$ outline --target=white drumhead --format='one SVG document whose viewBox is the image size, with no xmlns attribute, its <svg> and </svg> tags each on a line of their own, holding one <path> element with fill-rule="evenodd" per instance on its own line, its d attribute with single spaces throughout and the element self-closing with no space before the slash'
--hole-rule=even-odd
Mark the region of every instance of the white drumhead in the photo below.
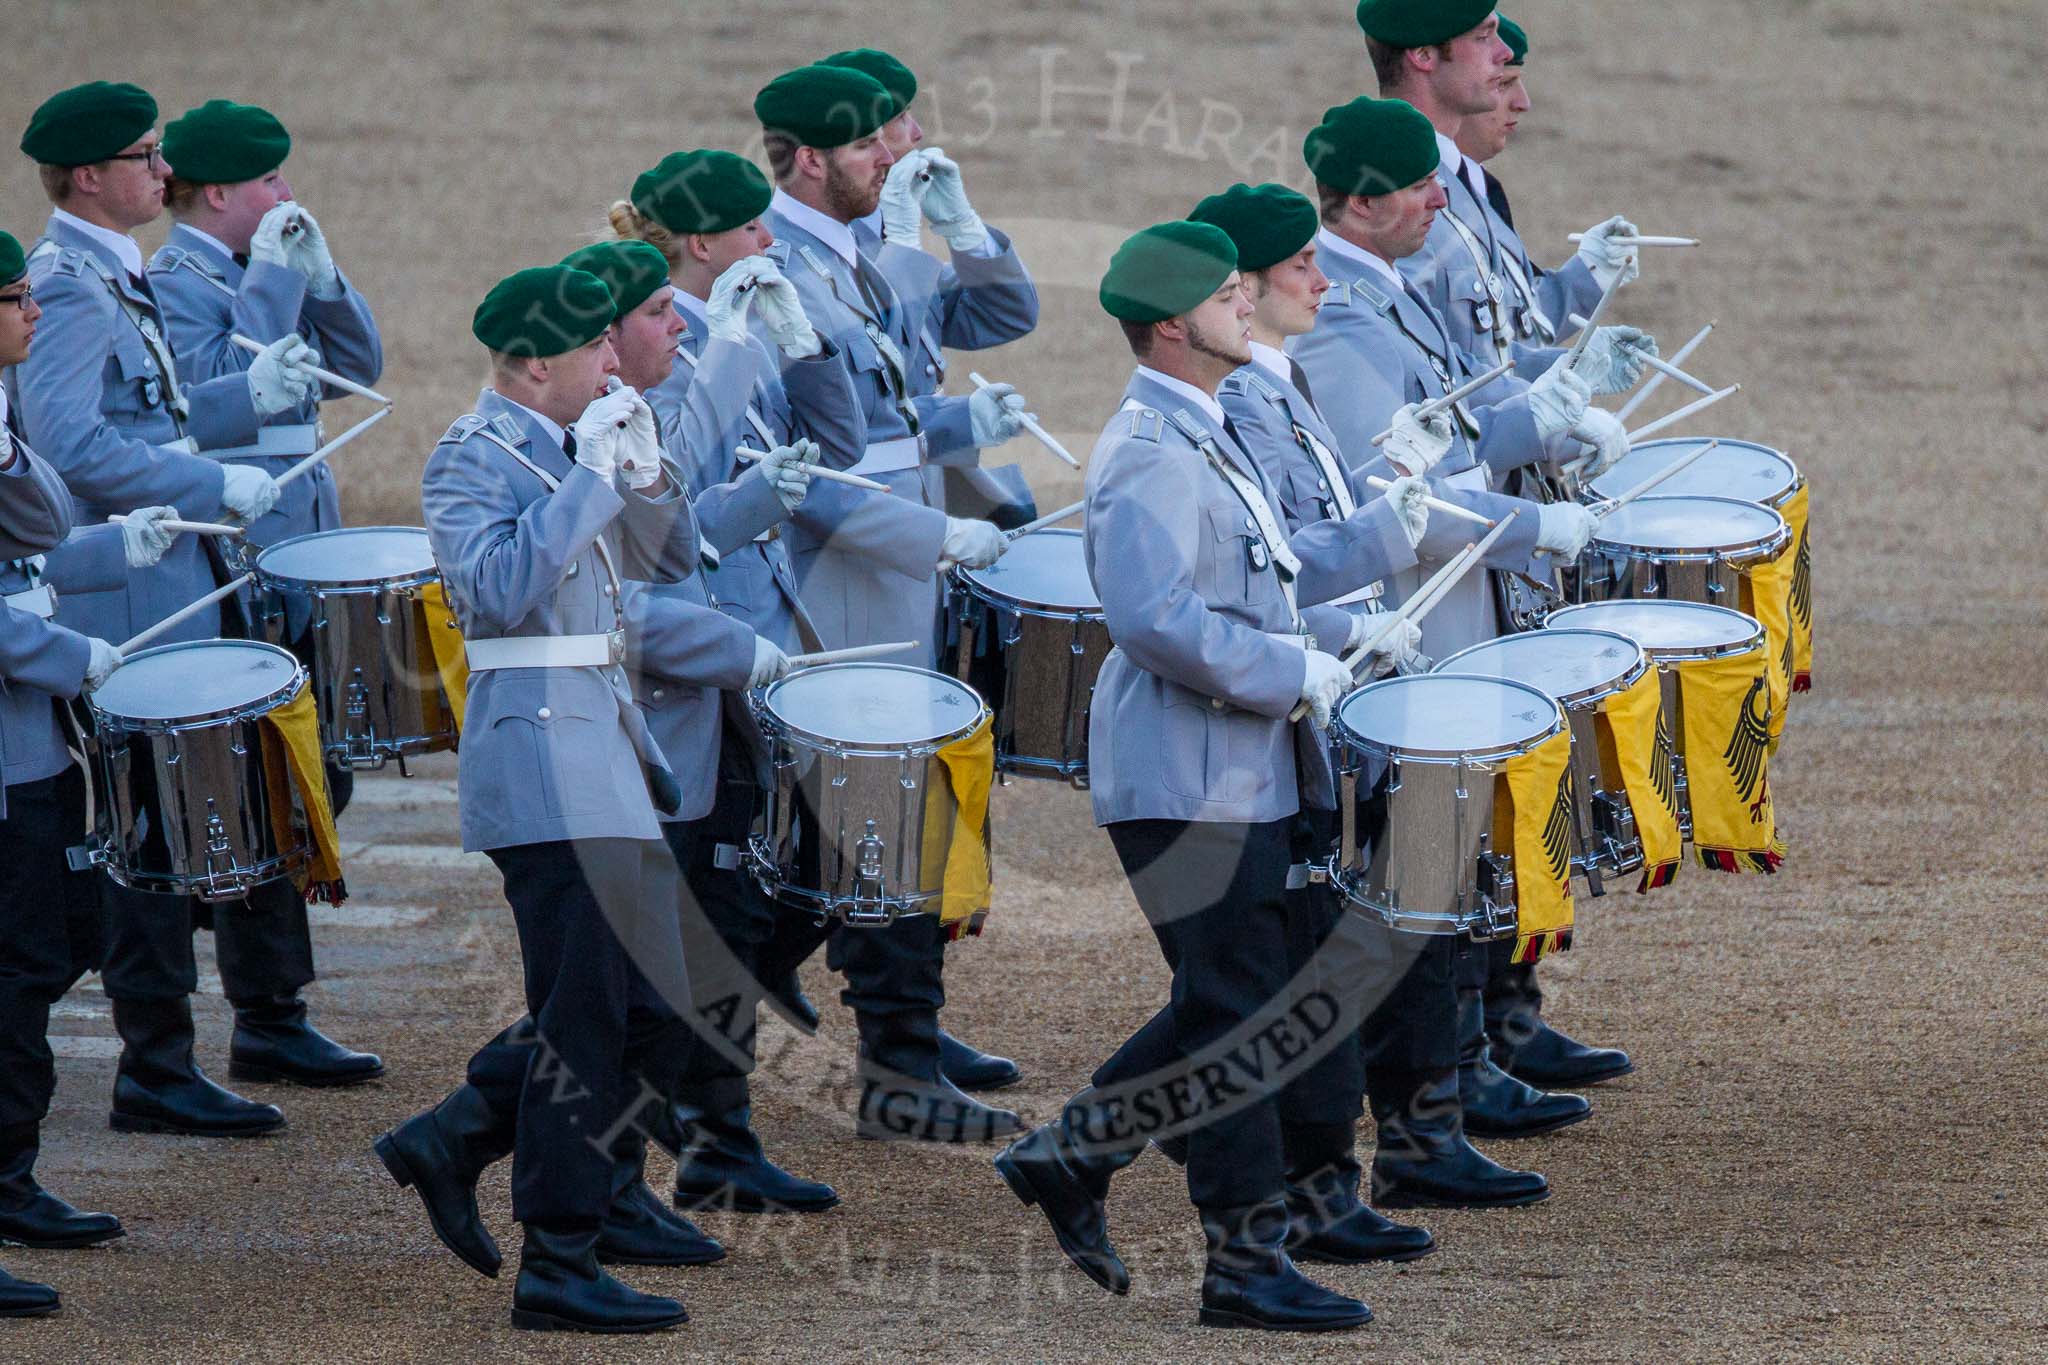
<svg viewBox="0 0 2048 1365">
<path fill-rule="evenodd" d="M 1588 695 L 1608 693 L 1642 669 L 1644 653 L 1630 637 L 1607 631 L 1558 629 L 1511 635 L 1488 641 L 1451 655 L 1437 664 L 1434 672 L 1487 676 L 1531 685 L 1566 704 Z"/>
<path fill-rule="evenodd" d="M 1545 630 L 1594 629 L 1622 634 L 1636 641 L 1650 656 L 1733 652 L 1754 644 L 1761 636 L 1761 627 L 1753 617 L 1728 608 L 1690 602 L 1621 600 L 1560 608 L 1545 619 Z"/>
<path fill-rule="evenodd" d="M 1720 496 L 1776 507 L 1795 490 L 1801 477 L 1794 463 L 1782 453 L 1756 443 L 1722 439 L 1716 448 L 1658 487 L 1658 492 L 1673 495 Z M 1710 439 L 1689 437 L 1649 441 L 1640 446 L 1588 485 L 1593 493 L 1605 498 L 1618 497 L 1708 444 Z"/>
<path fill-rule="evenodd" d="M 1050 529 L 1031 532 L 1013 541 L 1001 559 L 984 569 L 961 569 L 962 576 L 988 594 L 1017 602 L 1082 612 L 1098 612 L 1102 605 L 1086 570 L 1082 533 L 1071 529 Z"/>
<path fill-rule="evenodd" d="M 435 563 L 425 529 L 393 526 L 353 528 L 314 533 L 282 541 L 263 550 L 256 559 L 257 570 L 266 578 L 316 584 L 363 585 L 395 580 L 412 580 L 435 573 Z"/>
<path fill-rule="evenodd" d="M 1493 756 L 1526 751 L 1560 728 L 1557 703 L 1542 691 L 1523 683 L 1463 675 L 1431 674 L 1384 679 L 1353 692 L 1338 705 L 1337 722 L 1345 737 L 1395 754 Z"/>
<path fill-rule="evenodd" d="M 1660 493 L 1644 497 L 1605 516 L 1593 539 L 1594 545 L 1617 546 L 1644 552 L 1698 553 L 1716 550 L 1737 551 L 1766 543 L 1784 532 L 1785 523 L 1776 511 L 1756 504 L 1718 496 L 1664 496 Z"/>
<path fill-rule="evenodd" d="M 251 706 L 291 686 L 302 670 L 290 653 L 271 645 L 246 641 L 213 640 L 173 644 L 133 654 L 91 697 L 92 706 L 101 711 L 129 719 L 162 721 L 207 717 Z"/>
<path fill-rule="evenodd" d="M 971 731 L 985 709 L 978 694 L 961 682 L 927 670 L 892 664 L 856 662 L 802 669 L 767 688 L 763 701 L 770 712 L 792 729 L 827 740 L 868 747 L 925 746 Z"/>
</svg>

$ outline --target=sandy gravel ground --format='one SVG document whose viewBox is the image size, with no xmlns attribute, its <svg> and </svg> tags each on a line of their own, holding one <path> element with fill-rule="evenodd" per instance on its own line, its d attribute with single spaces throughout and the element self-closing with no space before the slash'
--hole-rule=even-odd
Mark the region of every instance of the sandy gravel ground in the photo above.
<svg viewBox="0 0 2048 1365">
<path fill-rule="evenodd" d="M 2042 448 L 2048 432 L 2046 33 L 2035 0 L 1702 0 L 1685 6 L 1531 0 L 1536 110 L 1501 169 L 1538 251 L 1561 258 L 1565 233 L 1623 209 L 1647 229 L 1704 236 L 1708 250 L 1654 259 L 1619 311 L 1675 342 L 1712 317 L 1722 328 L 1696 367 L 1749 387 L 1715 414 L 1713 431 L 1785 447 L 1814 480 L 1820 661 L 1773 775 L 1792 859 L 1771 883 L 1686 871 L 1672 891 L 1587 905 L 1578 949 L 1549 971 L 1558 1019 L 1583 1037 L 1632 1049 L 1638 1074 L 1597 1091 L 1592 1122 L 1496 1153 L 1546 1171 L 1558 1194 L 1531 1211 L 1429 1217 L 1443 1252 L 1406 1270 L 1328 1271 L 1381 1315 L 1362 1336 L 1272 1343 L 1194 1329 L 1200 1243 L 1176 1176 L 1154 1157 L 1118 1182 L 1114 1230 L 1139 1280 L 1128 1301 L 1097 1294 L 994 1178 L 983 1151 L 898 1150 L 852 1141 L 843 1115 L 852 1022 L 834 1002 L 815 1041 L 770 1025 L 760 1127 L 788 1165 L 839 1184 L 847 1204 L 817 1220 L 707 1219 L 735 1251 L 723 1267 L 632 1277 L 687 1297 L 696 1318 L 683 1333 L 640 1343 L 532 1340 L 507 1329 L 508 1283 L 485 1285 L 444 1253 L 367 1152 L 371 1136 L 451 1085 L 469 1049 L 516 1010 L 516 942 L 487 866 L 453 851 L 452 763 L 365 787 L 345 823 L 354 901 L 321 924 L 320 1021 L 391 1062 L 386 1083 L 344 1094 L 280 1093 L 291 1129 L 251 1144 L 113 1137 L 104 1126 L 113 1055 L 104 999 L 89 982 L 61 1006 L 61 1087 L 42 1169 L 53 1187 L 126 1218 L 131 1236 L 109 1252 L 0 1255 L 10 1269 L 61 1285 L 64 1316 L 0 1330 L 0 1358 L 217 1360 L 745 1357 L 1154 1358 L 1271 1355 L 1420 1359 L 2038 1360 L 2048 1349 L 2043 976 L 2045 743 Z M 0 65 L 0 128 L 16 129 L 47 91 L 90 76 L 142 79 L 172 113 L 219 94 L 276 108 L 298 139 L 289 172 L 383 320 L 396 417 L 343 466 L 353 521 L 415 521 L 417 469 L 483 376 L 466 318 L 491 279 L 576 246 L 637 171 L 677 146 L 746 144 L 751 91 L 782 66 L 858 41 L 893 47 L 925 74 L 932 137 L 961 159 L 978 207 L 1014 232 L 1046 288 L 1040 332 L 976 367 L 1022 384 L 1051 426 L 1085 448 L 1128 368 L 1092 294 L 1109 243 L 1237 178 L 1295 177 L 1302 130 L 1371 79 L 1346 3 L 1099 3 L 743 5 L 341 4 L 265 8 L 195 0 L 178 6 L 34 4 L 13 15 Z M 1166 975 L 1078 793 L 1032 785 L 998 794 L 1001 884 L 991 932 L 953 957 L 951 1026 L 1025 1064 L 1018 1105 L 1044 1114 L 1162 997 Z M 42 215 L 31 170 L 18 161 L 0 182 L 0 225 L 31 238 Z M 1077 481 L 1018 445 L 1044 507 L 1068 500 Z M 227 1008 L 202 996 L 202 1056 L 224 1073 Z M 486 1211 L 511 1240 L 503 1173 L 493 1174 Z"/>
</svg>

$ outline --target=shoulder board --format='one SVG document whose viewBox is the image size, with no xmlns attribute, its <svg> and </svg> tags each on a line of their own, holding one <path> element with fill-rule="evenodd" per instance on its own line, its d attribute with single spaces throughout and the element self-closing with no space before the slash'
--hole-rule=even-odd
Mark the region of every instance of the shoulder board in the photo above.
<svg viewBox="0 0 2048 1365">
<path fill-rule="evenodd" d="M 1323 307 L 1346 307 L 1350 304 L 1351 286 L 1345 281 L 1331 280 L 1322 302 Z"/>
<path fill-rule="evenodd" d="M 1140 407 L 1130 411 L 1127 435 L 1131 438 L 1157 444 L 1162 440 L 1165 424 L 1164 416 L 1155 409 Z"/>
<path fill-rule="evenodd" d="M 27 256 L 27 262 L 50 261 L 50 273 L 71 276 L 79 276 L 87 258 L 86 253 L 70 248 L 62 247 L 52 239 L 42 238 Z"/>
<path fill-rule="evenodd" d="M 236 291 L 226 283 L 225 276 L 213 262 L 203 257 L 201 253 L 167 245 L 159 250 L 150 262 L 150 273 L 168 273 L 182 267 L 189 269 L 232 298 Z"/>
<path fill-rule="evenodd" d="M 1245 366 L 1236 373 L 1244 375 L 1246 384 L 1275 405 L 1283 405 L 1285 400 L 1280 390 L 1269 381 L 1263 373 L 1259 372 L 1257 366 Z"/>
<path fill-rule="evenodd" d="M 469 413 L 453 422 L 440 440 L 445 443 L 465 441 L 488 425 L 488 420 L 477 413 Z"/>
<path fill-rule="evenodd" d="M 777 239 L 768 246 L 762 254 L 779 266 L 787 265 L 791 252 L 791 245 L 787 240 Z"/>
</svg>

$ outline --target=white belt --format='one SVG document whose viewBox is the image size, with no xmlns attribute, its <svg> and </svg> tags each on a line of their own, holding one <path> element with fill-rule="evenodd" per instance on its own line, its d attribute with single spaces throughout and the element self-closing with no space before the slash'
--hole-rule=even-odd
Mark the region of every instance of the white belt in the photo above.
<svg viewBox="0 0 2048 1365">
<path fill-rule="evenodd" d="M 616 631 L 609 634 L 508 637 L 465 641 L 465 650 L 468 666 L 472 672 L 518 668 L 606 667 L 624 661 L 624 631 Z"/>
<path fill-rule="evenodd" d="M 868 445 L 862 459 L 852 466 L 848 472 L 868 476 L 914 468 L 922 462 L 925 441 L 922 436 L 908 436 Z"/>
<path fill-rule="evenodd" d="M 45 620 L 53 618 L 56 608 L 56 594 L 54 588 L 46 584 L 29 590 L 7 595 L 2 599 L 7 607 L 27 612 Z"/>
<path fill-rule="evenodd" d="M 320 432 L 317 423 L 269 425 L 258 430 L 256 441 L 249 444 L 217 449 L 206 449 L 198 452 L 207 458 L 221 460 L 255 457 L 295 457 L 310 454 L 319 447 Z"/>
</svg>

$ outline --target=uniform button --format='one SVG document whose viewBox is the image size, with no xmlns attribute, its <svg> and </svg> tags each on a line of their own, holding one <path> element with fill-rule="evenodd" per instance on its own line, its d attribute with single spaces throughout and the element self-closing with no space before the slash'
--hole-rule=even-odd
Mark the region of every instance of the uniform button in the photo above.
<svg viewBox="0 0 2048 1365">
<path fill-rule="evenodd" d="M 537 712 L 538 718 L 544 721 L 551 719 L 552 713 L 550 707 L 542 706 Z"/>
<path fill-rule="evenodd" d="M 651 699 L 658 701 L 664 697 L 664 691 L 661 689 L 654 689 L 651 693 Z"/>
<path fill-rule="evenodd" d="M 1245 528 L 1249 531 L 1257 531 L 1257 525 L 1255 519 L 1248 516 L 1245 520 Z"/>
<path fill-rule="evenodd" d="M 613 585 L 608 582 L 604 586 L 604 595 L 611 596 L 615 595 L 616 591 Z"/>
</svg>

